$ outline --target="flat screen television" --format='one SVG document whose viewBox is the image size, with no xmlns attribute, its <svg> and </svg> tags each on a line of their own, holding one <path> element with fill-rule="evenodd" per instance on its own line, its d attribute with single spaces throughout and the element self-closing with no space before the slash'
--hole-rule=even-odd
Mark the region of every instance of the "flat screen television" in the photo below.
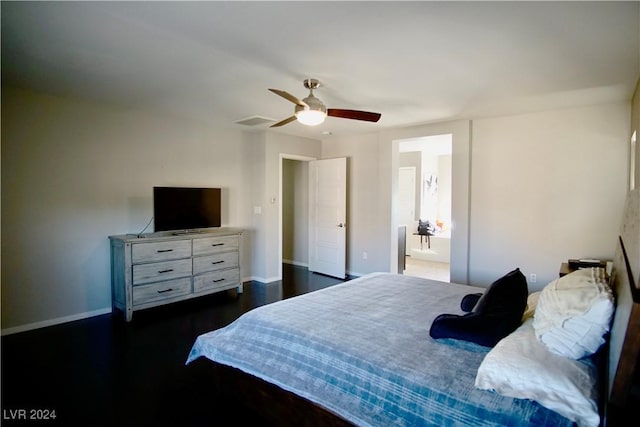
<svg viewBox="0 0 640 427">
<path fill-rule="evenodd" d="M 154 231 L 188 231 L 202 228 L 221 227 L 221 188 L 169 187 L 153 187 Z"/>
</svg>

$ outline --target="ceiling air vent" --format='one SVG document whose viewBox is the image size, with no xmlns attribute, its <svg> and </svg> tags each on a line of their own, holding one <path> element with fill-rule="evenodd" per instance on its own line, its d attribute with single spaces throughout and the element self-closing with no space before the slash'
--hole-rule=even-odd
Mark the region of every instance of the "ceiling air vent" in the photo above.
<svg viewBox="0 0 640 427">
<path fill-rule="evenodd" d="M 264 124 L 269 123 L 275 122 L 275 119 L 268 118 L 260 116 L 253 116 L 235 121 L 234 122 L 234 123 L 247 126 L 256 126 Z"/>
</svg>

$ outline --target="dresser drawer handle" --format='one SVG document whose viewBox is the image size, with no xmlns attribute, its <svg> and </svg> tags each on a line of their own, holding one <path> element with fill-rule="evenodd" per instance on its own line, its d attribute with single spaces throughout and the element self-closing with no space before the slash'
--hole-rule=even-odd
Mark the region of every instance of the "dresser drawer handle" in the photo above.
<svg viewBox="0 0 640 427">
<path fill-rule="evenodd" d="M 226 279 L 222 278 L 220 279 L 214 280 L 211 282 L 216 283 L 221 282 L 225 280 Z"/>
<path fill-rule="evenodd" d="M 218 243 L 210 245 L 213 247 L 218 246 L 222 246 L 225 244 L 223 243 Z"/>
<path fill-rule="evenodd" d="M 215 261 L 211 263 L 213 264 L 220 264 L 226 262 L 223 260 L 219 261 Z"/>
<path fill-rule="evenodd" d="M 159 294 L 173 291 L 173 289 L 171 288 L 167 288 L 169 289 L 162 290 L 158 290 L 157 293 L 159 293 Z"/>
<path fill-rule="evenodd" d="M 168 269 L 166 270 L 161 270 L 157 272 L 159 273 L 166 273 L 174 271 L 173 269 Z"/>
<path fill-rule="evenodd" d="M 157 250 L 157 253 L 162 253 L 171 252 L 174 250 L 172 249 L 165 249 L 163 250 Z"/>
</svg>

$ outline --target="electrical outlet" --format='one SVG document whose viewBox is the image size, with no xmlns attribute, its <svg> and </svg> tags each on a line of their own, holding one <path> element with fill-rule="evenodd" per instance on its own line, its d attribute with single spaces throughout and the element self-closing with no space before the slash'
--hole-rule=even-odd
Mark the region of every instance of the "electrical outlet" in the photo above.
<svg viewBox="0 0 640 427">
<path fill-rule="evenodd" d="M 368 254 L 365 250 L 363 253 L 362 251 L 362 258 L 363 260 L 367 260 L 368 258 Z"/>
<path fill-rule="evenodd" d="M 530 276 L 530 282 L 532 283 L 536 283 L 537 281 L 537 275 L 535 273 L 531 273 Z"/>
</svg>

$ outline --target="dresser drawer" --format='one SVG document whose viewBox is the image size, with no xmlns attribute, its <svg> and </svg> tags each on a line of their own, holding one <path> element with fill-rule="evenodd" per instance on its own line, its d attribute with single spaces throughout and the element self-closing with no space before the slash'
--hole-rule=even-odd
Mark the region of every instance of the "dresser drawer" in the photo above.
<svg viewBox="0 0 640 427">
<path fill-rule="evenodd" d="M 173 279 L 192 275 L 192 261 L 189 257 L 188 259 L 184 259 L 144 264 L 133 265 L 132 269 L 133 273 L 133 286 L 157 281 Z"/>
<path fill-rule="evenodd" d="M 139 305 L 171 298 L 179 296 L 187 295 L 191 293 L 191 277 L 174 280 L 170 280 L 153 284 L 133 287 L 133 305 Z"/>
<path fill-rule="evenodd" d="M 160 261 L 173 259 L 186 258 L 191 256 L 191 240 L 168 240 L 170 241 L 146 243 L 134 243 L 132 246 L 132 262 L 136 263 Z"/>
<path fill-rule="evenodd" d="M 198 274 L 206 272 L 229 268 L 238 267 L 239 261 L 237 252 L 232 252 L 228 253 L 225 253 L 207 256 L 195 257 L 193 259 L 193 274 Z"/>
<path fill-rule="evenodd" d="M 220 236 L 204 238 L 193 239 L 193 255 L 202 255 L 230 251 L 237 251 L 239 247 L 239 239 L 237 235 L 231 236 Z"/>
<path fill-rule="evenodd" d="M 194 293 L 213 290 L 223 288 L 229 288 L 240 284 L 240 280 L 239 269 L 235 269 L 225 270 L 217 272 L 208 273 L 200 275 L 194 277 Z"/>
</svg>

